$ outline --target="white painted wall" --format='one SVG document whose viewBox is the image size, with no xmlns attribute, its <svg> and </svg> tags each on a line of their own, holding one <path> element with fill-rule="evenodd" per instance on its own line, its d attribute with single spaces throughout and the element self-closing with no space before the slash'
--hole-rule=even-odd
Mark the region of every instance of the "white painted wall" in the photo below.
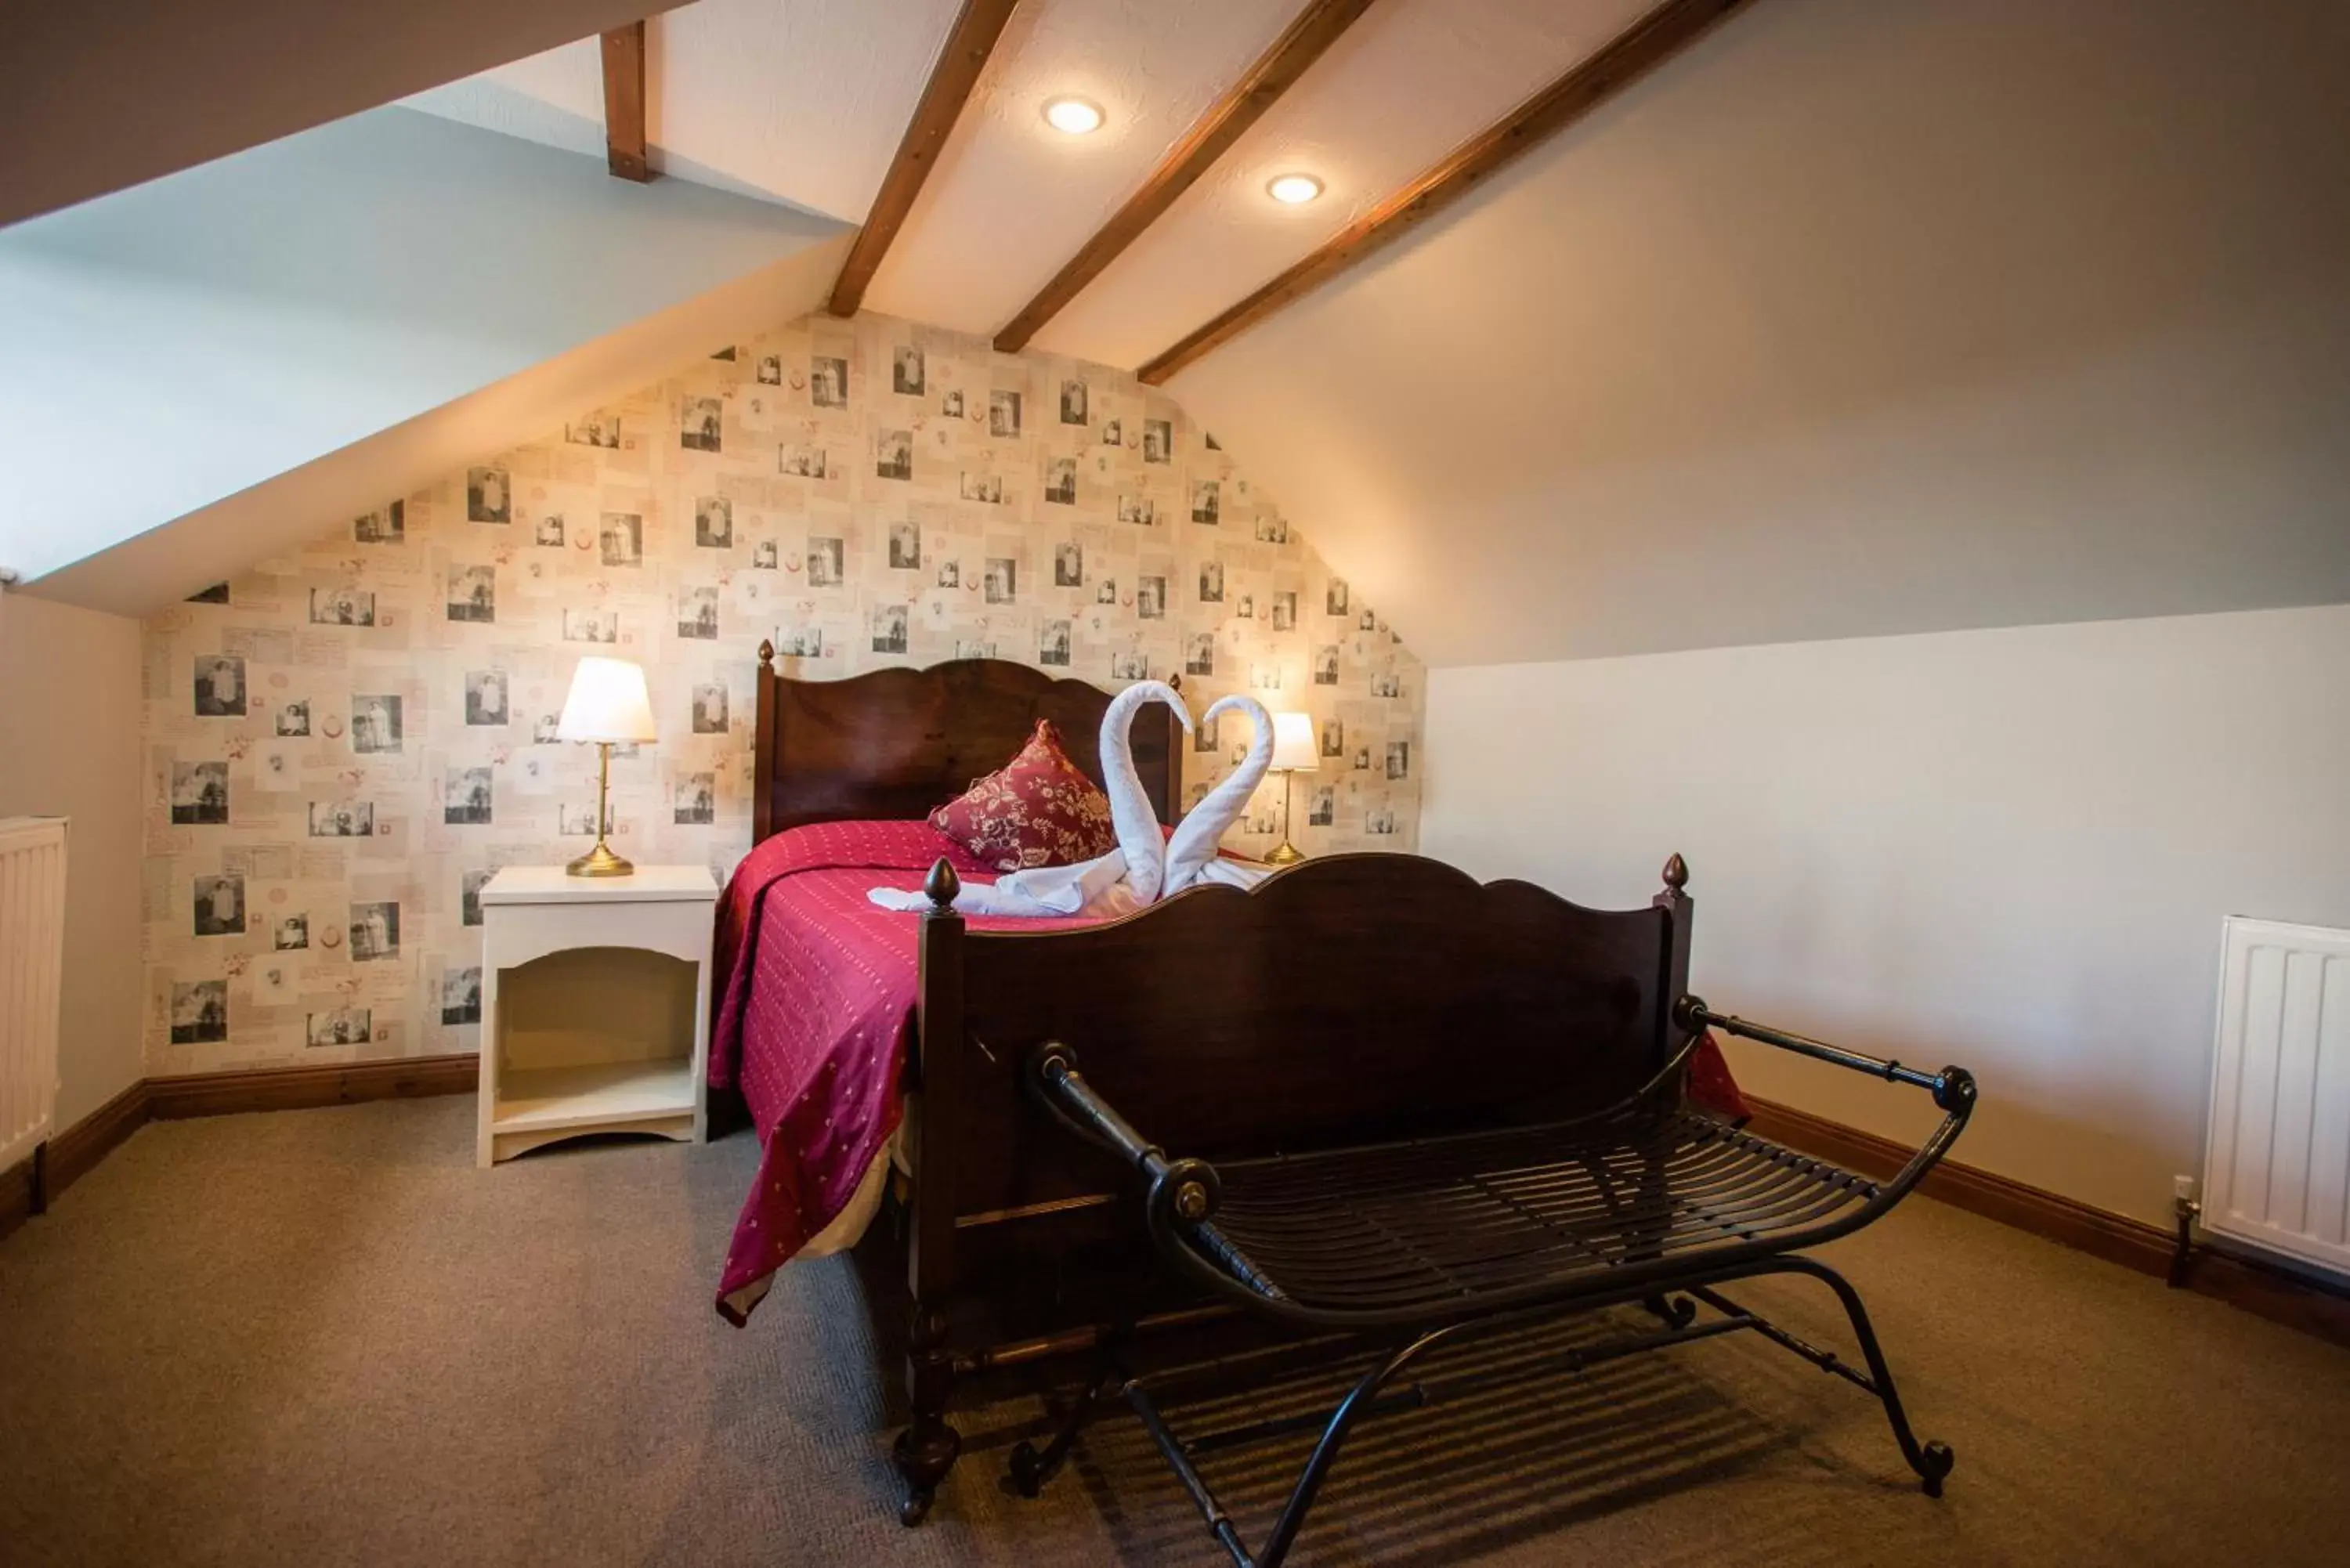
<svg viewBox="0 0 2350 1568">
<path fill-rule="evenodd" d="M 1687 856 L 1697 909 L 1692 986 L 1720 1008 L 1921 1064 L 1967 1064 L 1982 1078 L 1983 1106 L 1956 1158 L 2110 1210 L 2163 1223 L 2172 1173 L 2198 1170 L 2214 1023 L 2221 916 L 2234 913 L 2350 927 L 2350 606 L 1715 649 L 1617 659 L 1431 670 L 1424 847 L 1484 878 L 1517 875 L 1599 908 L 1645 904 L 1669 852 Z M 1733 1067 L 1750 1091 L 1890 1137 L 1918 1136 L 1936 1116 L 1924 1097 L 1754 1045 L 1732 1043 Z"/>
<path fill-rule="evenodd" d="M 68 816 L 68 909 L 61 1007 L 61 1085 L 56 1121 L 60 1129 L 86 1116 L 140 1076 L 140 909 L 142 826 L 140 794 L 140 627 L 136 620 L 0 592 L 0 817 L 23 814 Z"/>
</svg>

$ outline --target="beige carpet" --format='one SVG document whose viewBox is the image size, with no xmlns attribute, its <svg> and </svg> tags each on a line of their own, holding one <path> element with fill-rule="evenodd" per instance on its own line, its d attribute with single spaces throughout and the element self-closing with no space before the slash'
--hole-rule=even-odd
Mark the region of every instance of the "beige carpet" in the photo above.
<svg viewBox="0 0 2350 1568">
<path fill-rule="evenodd" d="M 928 1526 L 901 1530 L 861 1277 L 847 1259 L 792 1269 L 745 1332 L 726 1328 L 709 1309 L 710 1289 L 755 1151 L 743 1134 L 707 1148 L 619 1143 L 548 1152 L 484 1174 L 472 1167 L 472 1102 L 458 1099 L 154 1125 L 0 1247 L 0 1562 L 14 1563 L 1218 1564 L 1223 1561 L 1128 1417 L 1097 1428 L 1041 1502 L 1005 1493 L 1002 1453 L 1038 1405 L 1013 1397 L 960 1419 L 971 1444 Z M 1295 1560 L 1309 1563 L 2334 1564 L 2350 1558 L 2350 1353 L 1930 1203 L 1830 1251 L 1868 1298 L 1920 1431 L 1953 1444 L 1960 1465 L 1939 1504 L 1918 1494 L 1872 1399 L 1745 1335 L 1534 1383 L 1498 1405 L 1449 1407 L 1370 1427 L 1341 1464 Z M 1211 1462 L 1251 1538 L 1260 1537 L 1300 1448 Z M 1818 1287 L 1787 1282 L 1737 1292 L 1811 1337 L 1846 1344 L 1842 1318 Z"/>
</svg>

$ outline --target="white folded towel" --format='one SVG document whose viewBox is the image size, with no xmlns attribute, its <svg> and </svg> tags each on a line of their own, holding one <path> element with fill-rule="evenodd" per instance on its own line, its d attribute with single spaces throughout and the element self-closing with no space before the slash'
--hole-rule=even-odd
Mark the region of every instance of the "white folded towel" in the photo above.
<svg viewBox="0 0 2350 1568">
<path fill-rule="evenodd" d="M 1190 886 L 1222 885 L 1246 890 L 1274 874 L 1278 868 L 1262 864 L 1225 859 L 1219 857 L 1203 866 Z"/>
<path fill-rule="evenodd" d="M 1133 900 L 1127 877 L 1127 863 L 1123 850 L 1114 850 L 1105 856 L 1076 865 L 1030 868 L 1005 875 L 992 885 L 963 884 L 952 906 L 964 914 L 1035 918 L 1064 918 L 1084 913 L 1107 915 L 1125 912 L 1125 907 L 1141 907 Z M 931 908 L 928 896 L 920 890 L 879 888 L 868 889 L 868 899 L 882 908 L 917 912 Z"/>
<path fill-rule="evenodd" d="M 1125 875 L 1138 906 L 1155 902 L 1163 887 L 1169 846 L 1131 754 L 1131 722 L 1136 712 L 1151 701 L 1161 701 L 1172 709 L 1186 733 L 1193 728 L 1188 707 L 1174 689 L 1161 681 L 1147 680 L 1130 685 L 1113 698 L 1105 713 L 1098 740 L 1098 751 L 1117 841 L 1125 857 Z"/>
<path fill-rule="evenodd" d="M 1239 819 L 1268 771 L 1274 749 L 1274 725 L 1267 710 L 1253 697 L 1237 693 L 1216 701 L 1208 711 L 1201 722 L 1211 722 L 1226 710 L 1246 712 L 1255 728 L 1250 750 L 1243 763 L 1183 817 L 1166 846 L 1163 894 L 1178 893 L 1201 877 L 1207 867 L 1220 864 L 1217 852 L 1222 838 Z"/>
</svg>

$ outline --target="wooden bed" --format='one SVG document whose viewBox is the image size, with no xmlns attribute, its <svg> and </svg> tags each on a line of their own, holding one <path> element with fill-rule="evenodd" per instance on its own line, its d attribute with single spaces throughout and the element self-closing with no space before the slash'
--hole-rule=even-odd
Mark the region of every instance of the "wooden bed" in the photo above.
<svg viewBox="0 0 2350 1568">
<path fill-rule="evenodd" d="M 1172 1147 L 1206 1156 L 1254 1154 L 1518 1121 L 1606 1106 L 1648 1078 L 1689 1038 L 1672 1011 L 1686 987 L 1691 909 L 1678 857 L 1650 907 L 1619 913 L 1584 909 L 1522 881 L 1481 885 L 1455 869 L 1415 856 L 1352 853 L 1304 861 L 1248 891 L 1200 887 L 1122 920 L 1049 932 L 973 931 L 942 902 L 920 917 L 918 1037 L 909 1059 L 922 1108 L 910 1121 L 909 1427 L 896 1444 L 909 1523 L 920 1521 L 961 1449 L 947 1412 L 957 1374 L 1087 1347 L 1099 1332 L 1084 1324 L 1007 1345 L 977 1327 L 978 1281 L 1011 1260 L 1048 1259 L 1128 1227 L 1123 1171 L 1108 1156 L 1067 1137 L 1024 1089 L 1023 1064 L 1046 1041 L 1082 1052 L 1088 1079 Z M 816 683 L 779 675 L 764 644 L 758 678 L 754 826 L 759 838 L 809 822 L 919 818 L 1010 758 L 1042 716 L 1055 722 L 1073 757 L 1099 781 L 1097 735 L 1110 693 L 1011 663 L 978 659 Z M 1180 800 L 1181 732 L 1161 706 L 1138 718 L 1134 753 L 1161 818 Z M 952 874 L 941 863 L 931 889 L 951 898 Z"/>
</svg>

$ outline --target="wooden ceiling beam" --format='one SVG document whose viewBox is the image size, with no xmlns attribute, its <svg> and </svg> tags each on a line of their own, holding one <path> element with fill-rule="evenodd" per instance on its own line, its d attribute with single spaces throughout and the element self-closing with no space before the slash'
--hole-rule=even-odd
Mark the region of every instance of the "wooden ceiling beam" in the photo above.
<svg viewBox="0 0 2350 1568">
<path fill-rule="evenodd" d="M 646 79 L 646 24 L 642 19 L 601 34 L 602 62 L 608 169 L 613 176 L 642 183 L 653 178 L 647 159 Z"/>
<path fill-rule="evenodd" d="M 964 0 L 908 129 L 847 259 L 827 307 L 834 316 L 853 316 L 920 191 L 983 69 L 1018 0 Z"/>
<path fill-rule="evenodd" d="M 1269 282 L 1140 367 L 1136 374 L 1145 384 L 1157 385 L 1403 235 L 1475 189 L 1491 175 L 1599 106 L 1676 53 L 1747 0 L 1665 0 L 1615 39 Z"/>
<path fill-rule="evenodd" d="M 1309 0 L 1281 36 L 1232 88 L 1202 115 L 1122 207 L 994 337 L 994 346 L 1000 352 L 1017 353 L 1184 193 L 1372 5 L 1374 0 Z"/>
</svg>

